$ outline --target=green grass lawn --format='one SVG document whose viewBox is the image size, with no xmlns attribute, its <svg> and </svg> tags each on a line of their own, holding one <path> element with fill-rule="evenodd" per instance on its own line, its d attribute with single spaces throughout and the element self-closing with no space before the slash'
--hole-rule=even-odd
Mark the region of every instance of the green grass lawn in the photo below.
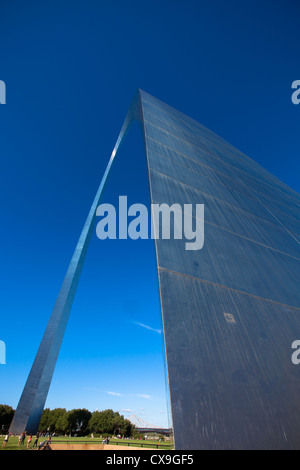
<svg viewBox="0 0 300 470">
<path fill-rule="evenodd" d="M 118 446 L 118 445 L 127 446 L 141 447 L 148 448 L 157 448 L 158 444 L 158 441 L 149 439 L 145 440 L 127 439 L 119 439 L 113 438 L 109 440 L 111 445 L 116 445 L 116 451 Z M 52 443 L 82 443 L 97 444 L 101 444 L 103 440 L 102 438 L 76 437 L 66 437 L 62 436 L 52 438 Z M 28 438 L 26 438 L 23 447 L 22 445 L 18 446 L 18 436 L 15 437 L 11 436 L 6 444 L 5 448 L 2 448 L 2 444 L 5 436 L 0 436 L 0 450 L 31 450 L 36 437 L 33 437 L 29 448 L 27 449 L 27 442 Z M 161 441 L 159 448 L 169 450 L 173 449 L 173 443 L 168 441 L 167 442 Z M 48 440 L 44 437 L 40 437 L 38 443 Z"/>
</svg>

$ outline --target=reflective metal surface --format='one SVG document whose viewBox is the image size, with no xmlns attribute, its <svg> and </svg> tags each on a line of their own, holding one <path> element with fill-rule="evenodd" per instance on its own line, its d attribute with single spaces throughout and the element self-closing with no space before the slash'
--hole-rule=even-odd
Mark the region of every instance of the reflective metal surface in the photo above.
<svg viewBox="0 0 300 470">
<path fill-rule="evenodd" d="M 184 240 L 155 240 L 156 247 L 173 423 L 176 449 L 300 449 L 300 368 L 291 362 L 291 343 L 300 337 L 300 248 L 299 244 L 300 224 L 300 198 L 298 194 L 222 139 L 188 117 L 142 92 L 145 137 L 152 203 L 205 204 L 205 246 L 200 251 L 186 251 Z"/>
</svg>

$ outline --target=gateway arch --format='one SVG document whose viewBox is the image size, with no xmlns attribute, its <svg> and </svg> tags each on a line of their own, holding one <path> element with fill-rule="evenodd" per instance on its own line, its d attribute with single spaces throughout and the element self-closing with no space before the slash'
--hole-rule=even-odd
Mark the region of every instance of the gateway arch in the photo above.
<svg viewBox="0 0 300 470">
<path fill-rule="evenodd" d="M 132 102 L 85 223 L 10 427 L 10 433 L 36 432 L 45 403 L 87 250 L 95 225 L 96 209 L 100 202 L 109 172 L 122 142 L 133 121 L 139 120 L 144 137 L 151 203 L 205 204 L 205 242 L 202 250 L 186 251 L 183 239 L 155 240 L 156 258 L 175 444 L 175 449 L 300 449 L 300 369 L 291 360 L 293 342 L 300 338 L 300 195 L 230 144 L 194 120 L 139 89 Z"/>
</svg>

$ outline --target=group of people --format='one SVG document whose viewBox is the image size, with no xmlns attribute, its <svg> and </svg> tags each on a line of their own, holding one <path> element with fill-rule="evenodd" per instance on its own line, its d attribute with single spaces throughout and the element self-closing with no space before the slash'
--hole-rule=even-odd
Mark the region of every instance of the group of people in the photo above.
<svg viewBox="0 0 300 470">
<path fill-rule="evenodd" d="M 23 445 L 25 445 L 26 433 L 27 432 L 24 432 L 20 434 L 18 441 L 18 446 Z M 38 447 L 39 434 L 37 434 L 33 444 L 32 448 Z M 28 437 L 27 442 L 27 448 L 29 448 L 32 441 L 32 435 L 31 433 Z"/>
<path fill-rule="evenodd" d="M 108 435 L 102 442 L 102 444 L 109 444 L 110 438 Z"/>
<path fill-rule="evenodd" d="M 39 434 L 38 432 L 31 448 L 33 449 L 36 448 L 39 450 L 46 446 L 46 445 L 51 443 L 51 437 L 47 438 L 49 439 L 38 443 L 39 439 Z M 27 434 L 26 432 L 22 432 L 19 436 L 18 442 L 18 446 L 24 446 Z M 30 448 L 30 447 L 33 437 L 31 433 L 29 436 L 28 434 L 27 444 L 27 448 Z M 9 439 L 10 435 L 11 434 L 7 434 L 4 439 L 2 446 L 3 447 L 5 447 Z"/>
</svg>

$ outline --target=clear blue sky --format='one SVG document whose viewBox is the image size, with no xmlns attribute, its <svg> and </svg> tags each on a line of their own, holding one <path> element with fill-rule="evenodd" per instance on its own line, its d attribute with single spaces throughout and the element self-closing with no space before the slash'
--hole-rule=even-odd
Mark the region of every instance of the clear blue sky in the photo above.
<svg viewBox="0 0 300 470">
<path fill-rule="evenodd" d="M 135 90 L 141 88 L 199 121 L 254 159 L 299 192 L 300 107 L 291 103 L 291 83 L 300 77 L 299 46 L 299 1 L 166 0 L 136 1 L 110 0 L 28 1 L 2 0 L 0 6 L 0 77 L 7 85 L 7 105 L 0 106 L 1 180 L 0 286 L 1 318 L 0 337 L 7 345 L 7 365 L 0 365 L 0 402 L 16 407 L 77 240 Z M 94 235 L 87 257 L 46 405 L 51 407 L 102 409 L 109 408 L 120 411 L 127 417 L 134 413 L 151 424 L 167 425 L 166 400 L 160 314 L 153 241 L 101 241 Z M 131 131 L 119 154 L 102 202 L 115 202 L 119 195 L 127 195 L 129 203 L 149 203 L 144 150 L 140 132 L 137 126 Z"/>
</svg>

